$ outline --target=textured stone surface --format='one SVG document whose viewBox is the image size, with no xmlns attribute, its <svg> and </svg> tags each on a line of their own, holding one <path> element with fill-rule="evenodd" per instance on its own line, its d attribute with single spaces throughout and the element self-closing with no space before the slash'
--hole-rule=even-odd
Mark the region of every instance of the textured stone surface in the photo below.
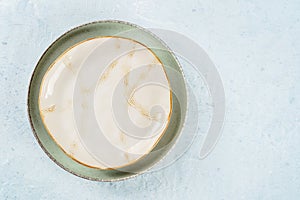
<svg viewBox="0 0 300 200">
<path fill-rule="evenodd" d="M 264 1 L 255 0 L 249 1 L 238 1 L 234 0 L 224 1 L 176 1 L 172 0 L 158 1 L 121 1 L 116 3 L 106 0 L 75 1 L 0 0 L 0 84 L 1 88 L 0 99 L 1 103 L 0 114 L 0 199 L 184 199 L 298 199 L 300 195 L 300 82 L 300 25 L 299 0 Z M 186 154 L 173 165 L 157 172 L 145 174 L 127 181 L 115 183 L 102 183 L 92 182 L 78 178 L 64 171 L 51 161 L 37 144 L 30 129 L 26 112 L 26 97 L 29 80 L 35 65 L 42 53 L 53 40 L 72 27 L 88 22 L 103 19 L 117 19 L 132 22 L 145 27 L 165 28 L 180 32 L 192 38 L 205 49 L 216 65 L 224 82 L 227 104 L 227 116 L 222 137 L 212 154 L 204 160 L 199 159 L 200 141 L 202 137 L 198 137 Z M 187 77 L 193 86 L 197 81 L 197 77 Z"/>
</svg>

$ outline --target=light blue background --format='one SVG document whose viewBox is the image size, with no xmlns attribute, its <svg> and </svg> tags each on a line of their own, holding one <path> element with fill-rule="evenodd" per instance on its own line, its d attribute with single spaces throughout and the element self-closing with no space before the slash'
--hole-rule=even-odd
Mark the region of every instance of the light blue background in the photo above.
<svg viewBox="0 0 300 200">
<path fill-rule="evenodd" d="M 199 1 L 193 0 L 177 1 L 171 0 L 157 1 L 151 0 L 136 1 L 130 0 L 115 2 L 107 0 L 92 0 L 88 1 L 78 0 L 53 1 L 27 0 L 0 0 L 0 83 L 1 87 L 0 100 L 0 199 L 181 199 L 281 199 L 300 199 L 300 2 L 296 0 L 253 0 L 249 1 L 231 0 L 219 1 L 213 0 Z M 30 76 L 41 54 L 56 38 L 71 28 L 87 22 L 105 19 L 116 19 L 128 21 L 146 27 L 169 29 L 185 34 L 199 44 L 209 55 L 218 69 L 224 83 L 227 105 L 227 116 L 222 137 L 212 154 L 204 160 L 199 160 L 199 142 L 195 142 L 189 151 L 175 164 L 158 172 L 148 173 L 126 181 L 114 183 L 101 183 L 84 180 L 64 171 L 48 158 L 35 141 L 28 122 L 26 110 L 26 97 Z"/>
</svg>

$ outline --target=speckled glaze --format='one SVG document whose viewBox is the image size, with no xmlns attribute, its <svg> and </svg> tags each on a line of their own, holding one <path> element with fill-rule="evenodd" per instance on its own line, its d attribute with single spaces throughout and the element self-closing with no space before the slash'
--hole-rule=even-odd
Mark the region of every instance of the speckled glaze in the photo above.
<svg viewBox="0 0 300 200">
<path fill-rule="evenodd" d="M 71 30 L 62 36 L 51 45 L 43 55 L 39 61 L 34 71 L 30 84 L 28 95 L 28 111 L 31 124 L 34 133 L 39 143 L 48 156 L 60 166 L 66 170 L 76 175 L 90 180 L 105 181 L 113 181 L 120 180 L 137 175 L 148 169 L 160 160 L 171 149 L 180 133 L 183 126 L 187 107 L 187 97 L 184 80 L 181 69 L 175 57 L 159 39 L 149 32 L 137 26 L 123 22 L 115 21 L 101 21 L 84 25 Z M 53 135 L 49 134 L 43 122 L 44 115 L 53 111 L 57 108 L 53 106 L 40 107 L 43 112 L 40 112 L 39 105 L 39 96 L 40 88 L 44 76 L 52 65 L 72 47 L 84 41 L 90 40 L 94 38 L 109 37 L 113 37 L 122 38 L 129 41 L 135 41 L 143 46 L 148 47 L 157 59 L 157 63 L 162 65 L 169 80 L 170 88 L 176 87 L 178 91 L 181 91 L 180 95 L 175 95 L 171 92 L 171 99 L 172 99 L 169 113 L 173 113 L 169 117 L 168 126 L 163 126 L 166 128 L 163 132 L 164 134 L 159 135 L 148 144 L 148 148 L 137 158 L 132 158 L 130 162 L 135 161 L 133 164 L 116 169 L 104 170 L 111 167 L 121 165 L 125 162 L 113 163 L 116 165 L 107 165 L 101 168 L 97 164 L 97 160 L 93 163 L 86 162 L 82 163 L 78 162 L 75 157 L 68 156 L 69 151 L 59 146 L 54 140 Z M 96 94 L 100 96 L 103 89 L 100 83 L 104 81 L 100 79 L 98 82 L 98 88 Z M 101 104 L 95 104 L 95 108 L 101 109 Z M 176 76 L 172 75 L 174 71 L 178 72 Z M 148 149 L 152 151 L 144 156 Z M 67 62 L 64 66 L 69 66 Z M 101 118 L 101 114 L 97 118 Z M 154 146 L 153 150 L 150 147 Z"/>
</svg>

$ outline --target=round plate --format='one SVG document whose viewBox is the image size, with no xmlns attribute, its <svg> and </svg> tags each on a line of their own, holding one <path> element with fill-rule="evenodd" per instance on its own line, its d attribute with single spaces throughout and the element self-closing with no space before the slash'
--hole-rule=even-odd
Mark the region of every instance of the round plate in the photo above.
<svg viewBox="0 0 300 200">
<path fill-rule="evenodd" d="M 44 53 L 40 59 L 32 75 L 28 93 L 28 112 L 31 125 L 34 134 L 41 147 L 54 162 L 67 171 L 80 177 L 91 180 L 102 181 L 113 181 L 122 180 L 140 174 L 150 168 L 167 154 L 175 143 L 183 127 L 187 109 L 187 96 L 184 78 L 181 68 L 174 55 L 163 42 L 150 32 L 140 27 L 126 22 L 116 21 L 99 21 L 80 26 L 73 29 L 64 34 L 53 43 Z M 164 134 L 151 152 L 131 165 L 123 168 L 106 170 L 99 169 L 86 166 L 78 162 L 67 155 L 51 137 L 48 133 L 43 123 L 38 104 L 40 88 L 44 76 L 50 66 L 63 54 L 71 47 L 83 41 L 94 38 L 101 37 L 110 37 L 112 36 L 125 38 L 139 42 L 151 50 L 161 62 L 169 79 L 172 97 L 172 113 L 170 117 L 169 124 Z"/>
</svg>

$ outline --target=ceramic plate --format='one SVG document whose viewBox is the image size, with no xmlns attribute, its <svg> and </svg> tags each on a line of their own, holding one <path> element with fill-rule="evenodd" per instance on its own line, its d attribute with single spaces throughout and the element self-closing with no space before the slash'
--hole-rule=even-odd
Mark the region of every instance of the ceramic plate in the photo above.
<svg viewBox="0 0 300 200">
<path fill-rule="evenodd" d="M 150 32 L 140 27 L 125 22 L 115 21 L 101 21 L 83 25 L 73 29 L 63 35 L 48 48 L 40 59 L 32 75 L 28 95 L 28 112 L 33 132 L 41 147 L 52 160 L 67 171 L 83 178 L 100 181 L 113 181 L 125 179 L 140 174 L 150 168 L 165 156 L 175 143 L 180 133 L 184 123 L 187 107 L 187 97 L 184 79 L 181 68 L 175 57 L 163 42 Z"/>
</svg>

